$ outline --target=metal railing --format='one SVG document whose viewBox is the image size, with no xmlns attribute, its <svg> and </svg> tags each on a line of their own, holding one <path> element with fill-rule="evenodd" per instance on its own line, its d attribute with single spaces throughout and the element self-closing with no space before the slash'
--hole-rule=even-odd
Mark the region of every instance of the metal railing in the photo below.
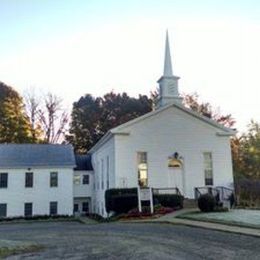
<svg viewBox="0 0 260 260">
<path fill-rule="evenodd" d="M 154 194 L 173 194 L 182 195 L 180 191 L 177 187 L 171 187 L 167 188 L 152 188 L 153 195 Z"/>
<path fill-rule="evenodd" d="M 211 187 L 205 186 L 203 187 L 195 187 L 194 191 L 195 193 L 195 197 L 196 201 L 202 194 L 210 194 L 214 196 L 214 197 L 219 196 L 219 200 L 222 201 L 226 201 L 230 200 L 231 196 L 234 195 L 234 190 L 223 186 L 219 186 Z"/>
</svg>

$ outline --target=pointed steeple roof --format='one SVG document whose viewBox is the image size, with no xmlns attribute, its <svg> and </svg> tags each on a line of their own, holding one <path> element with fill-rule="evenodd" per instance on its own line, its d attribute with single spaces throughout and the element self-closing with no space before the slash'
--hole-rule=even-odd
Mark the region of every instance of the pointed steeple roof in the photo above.
<svg viewBox="0 0 260 260">
<path fill-rule="evenodd" d="M 168 29 L 166 32 L 165 50 L 164 65 L 164 71 L 162 77 L 157 81 L 159 84 L 160 91 L 158 99 L 156 105 L 156 109 L 174 102 L 175 103 L 181 104 L 182 103 L 182 99 L 179 94 L 178 85 L 178 80 L 180 79 L 179 77 L 174 75 L 172 69 L 171 57 L 170 52 L 169 38 L 168 33 Z"/>
<path fill-rule="evenodd" d="M 168 29 L 166 32 L 165 50 L 164 69 L 164 73 L 163 76 L 170 77 L 172 77 L 173 76 L 172 67 L 170 51 L 169 42 Z"/>
</svg>

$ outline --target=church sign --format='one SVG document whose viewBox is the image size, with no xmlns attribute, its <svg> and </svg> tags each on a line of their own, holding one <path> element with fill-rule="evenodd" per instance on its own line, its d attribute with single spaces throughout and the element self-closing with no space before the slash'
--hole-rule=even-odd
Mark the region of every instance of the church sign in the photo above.
<svg viewBox="0 0 260 260">
<path fill-rule="evenodd" d="M 150 203 L 150 209 L 152 215 L 154 211 L 153 199 L 153 195 L 151 187 L 145 187 L 147 188 L 139 187 L 138 188 L 138 206 L 139 212 L 142 212 L 142 201 L 149 201 Z"/>
<path fill-rule="evenodd" d="M 144 188 L 140 189 L 140 200 L 143 201 L 149 201 L 150 199 L 150 189 L 148 188 Z"/>
</svg>

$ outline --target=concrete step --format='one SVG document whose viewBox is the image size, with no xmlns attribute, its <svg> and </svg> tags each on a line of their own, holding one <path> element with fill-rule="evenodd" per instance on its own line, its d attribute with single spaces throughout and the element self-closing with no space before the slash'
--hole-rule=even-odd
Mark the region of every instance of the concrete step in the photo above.
<svg viewBox="0 0 260 260">
<path fill-rule="evenodd" d="M 187 208 L 197 208 L 197 201 L 194 199 L 184 199 L 183 209 L 184 207 L 184 209 Z"/>
</svg>

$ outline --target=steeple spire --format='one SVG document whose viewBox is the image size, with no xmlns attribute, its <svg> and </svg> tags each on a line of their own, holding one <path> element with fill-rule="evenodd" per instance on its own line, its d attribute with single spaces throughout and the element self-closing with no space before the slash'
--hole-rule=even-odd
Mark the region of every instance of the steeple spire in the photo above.
<svg viewBox="0 0 260 260">
<path fill-rule="evenodd" d="M 179 77 L 174 75 L 172 69 L 169 41 L 168 30 L 166 32 L 165 50 L 164 65 L 164 70 L 163 75 L 158 81 L 160 90 L 158 98 L 156 104 L 155 109 L 157 109 L 166 105 L 172 104 L 173 103 L 182 104 L 182 99 L 179 94 L 178 87 L 178 83 Z"/>
<path fill-rule="evenodd" d="M 163 76 L 168 77 L 174 76 L 173 75 L 172 68 L 171 57 L 169 43 L 168 29 L 166 32 L 165 50 L 164 69 L 164 73 Z"/>
</svg>

